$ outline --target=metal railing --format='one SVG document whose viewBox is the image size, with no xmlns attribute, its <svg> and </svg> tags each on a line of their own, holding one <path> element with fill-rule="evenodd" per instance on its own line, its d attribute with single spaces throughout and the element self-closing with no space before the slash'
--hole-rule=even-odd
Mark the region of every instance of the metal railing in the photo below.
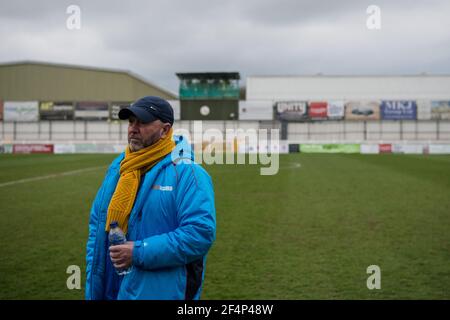
<svg viewBox="0 0 450 320">
<path fill-rule="evenodd" d="M 428 120 L 406 121 L 402 120 L 396 121 L 392 120 L 370 121 L 328 121 L 297 123 L 282 123 L 278 121 L 254 121 L 243 120 L 239 121 L 202 121 L 204 131 L 212 128 L 220 130 L 224 135 L 226 129 L 279 129 L 281 140 L 298 141 L 378 141 L 382 140 L 411 141 L 450 141 L 450 120 Z M 0 142 L 53 141 L 74 141 L 124 142 L 127 138 L 127 122 L 83 121 L 75 120 L 73 121 L 49 121 L 27 122 L 0 122 Z M 181 128 L 192 132 L 195 122 L 186 121 L 175 121 L 174 130 Z"/>
</svg>

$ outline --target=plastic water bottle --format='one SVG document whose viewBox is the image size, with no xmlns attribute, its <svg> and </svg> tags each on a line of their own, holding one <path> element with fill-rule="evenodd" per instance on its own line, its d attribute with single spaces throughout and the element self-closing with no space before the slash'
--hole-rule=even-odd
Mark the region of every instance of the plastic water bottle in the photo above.
<svg viewBox="0 0 450 320">
<path fill-rule="evenodd" d="M 110 223 L 109 239 L 110 246 L 119 245 L 126 243 L 126 239 L 125 235 L 119 226 L 117 221 L 114 221 Z M 126 269 L 117 269 L 116 267 L 116 271 L 118 275 L 123 275 L 127 274 L 131 272 L 131 267 L 130 267 Z"/>
</svg>

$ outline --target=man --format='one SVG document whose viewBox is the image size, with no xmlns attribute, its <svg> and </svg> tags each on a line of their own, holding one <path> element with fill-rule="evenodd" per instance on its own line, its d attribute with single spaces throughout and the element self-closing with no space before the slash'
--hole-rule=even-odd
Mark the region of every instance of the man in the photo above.
<svg viewBox="0 0 450 320">
<path fill-rule="evenodd" d="M 89 227 L 89 236 L 87 244 L 86 299 L 199 299 L 203 283 L 207 253 L 215 238 L 215 229 L 216 225 L 213 187 L 211 179 L 205 170 L 193 161 L 193 154 L 189 145 L 182 137 L 172 137 L 173 111 L 168 102 L 158 97 L 149 96 L 140 99 L 128 107 L 119 111 L 119 119 L 129 119 L 128 134 L 128 146 L 125 152 L 113 161 L 98 192 L 91 209 Z M 127 243 L 110 247 L 108 241 L 108 232 L 111 221 L 116 221 L 127 236 Z M 123 276 L 116 275 L 115 268 L 125 269 L 130 267 L 131 272 Z"/>
</svg>

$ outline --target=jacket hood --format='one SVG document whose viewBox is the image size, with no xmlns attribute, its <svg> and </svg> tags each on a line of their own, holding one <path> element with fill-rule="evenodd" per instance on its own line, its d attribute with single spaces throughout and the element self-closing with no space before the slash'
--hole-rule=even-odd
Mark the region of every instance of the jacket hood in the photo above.
<svg viewBox="0 0 450 320">
<path fill-rule="evenodd" d="M 180 160 L 186 160 L 194 162 L 195 158 L 194 151 L 191 145 L 191 144 L 188 143 L 187 139 L 182 136 L 175 136 L 174 134 L 173 138 L 176 144 L 176 146 L 172 152 L 171 154 L 171 158 L 172 162 L 177 162 Z"/>
</svg>

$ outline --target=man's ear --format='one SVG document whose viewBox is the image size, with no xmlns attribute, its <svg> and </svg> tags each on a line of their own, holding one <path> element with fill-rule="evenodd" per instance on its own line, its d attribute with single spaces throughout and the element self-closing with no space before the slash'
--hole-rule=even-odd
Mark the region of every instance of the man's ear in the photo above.
<svg viewBox="0 0 450 320">
<path fill-rule="evenodd" d="M 170 123 L 163 123 L 162 129 L 161 138 L 165 138 L 169 131 L 170 131 L 171 127 Z"/>
</svg>

